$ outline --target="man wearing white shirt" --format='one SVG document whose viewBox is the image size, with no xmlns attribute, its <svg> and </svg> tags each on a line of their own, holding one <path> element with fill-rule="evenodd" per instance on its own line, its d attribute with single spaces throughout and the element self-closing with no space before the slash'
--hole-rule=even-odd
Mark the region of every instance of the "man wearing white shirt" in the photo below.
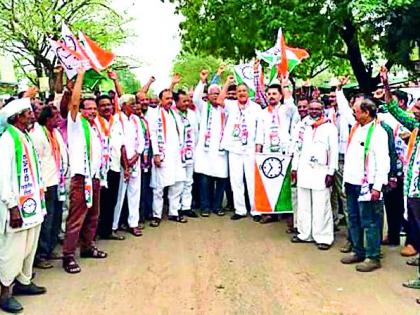
<svg viewBox="0 0 420 315">
<path fill-rule="evenodd" d="M 211 85 L 208 90 L 208 102 L 203 101 L 202 96 L 208 72 L 204 70 L 200 74 L 200 80 L 194 92 L 194 102 L 200 110 L 201 121 L 196 151 L 195 166 L 195 170 L 200 176 L 200 199 L 201 215 L 207 217 L 212 212 L 220 216 L 224 215 L 222 208 L 222 201 L 228 175 L 228 169 L 227 152 L 221 148 L 221 142 L 225 125 L 225 113 L 223 108 L 217 103 L 217 99 L 220 93 L 220 88 L 216 85 Z"/>
<path fill-rule="evenodd" d="M 298 113 L 291 93 L 288 89 L 288 78 L 280 78 L 281 85 L 275 84 L 270 85 L 267 89 L 266 96 L 262 93 L 258 96 L 266 106 L 262 112 L 258 125 L 256 140 L 256 151 L 266 153 L 270 152 L 277 153 L 281 153 L 285 155 L 292 155 L 291 131 L 299 119 Z M 258 86 L 257 91 L 263 90 L 259 86 L 259 73 L 258 68 L 259 64 L 258 60 L 254 65 L 254 81 Z M 264 224 L 276 221 L 276 215 L 263 215 L 260 223 Z M 279 103 L 284 95 L 284 104 Z"/>
<path fill-rule="evenodd" d="M 41 164 L 41 171 L 46 189 L 45 197 L 47 214 L 42 225 L 38 248 L 35 263 L 36 268 L 47 269 L 53 267 L 48 260 L 52 258 L 54 249 L 58 242 L 58 238 L 62 221 L 63 203 L 66 197 L 65 177 L 68 167 L 68 157 L 67 148 L 61 135 L 57 128 L 58 124 L 59 114 L 58 109 L 49 104 L 40 111 L 38 120 L 39 125 L 31 131 L 31 136 L 38 153 Z"/>
<path fill-rule="evenodd" d="M 219 104 L 223 104 L 227 116 L 227 120 L 221 144 L 222 148 L 229 151 L 229 168 L 231 185 L 234 197 L 235 213 L 230 219 L 237 220 L 246 217 L 247 211 L 245 203 L 245 193 L 244 176 L 246 181 L 251 209 L 251 214 L 256 222 L 262 218 L 254 209 L 254 178 L 255 156 L 255 141 L 258 121 L 260 117 L 262 110 L 260 106 L 249 99 L 248 88 L 244 83 L 237 85 L 237 101 L 224 100 L 229 86 L 234 80 L 233 76 L 229 76 L 217 101 Z"/>
<path fill-rule="evenodd" d="M 376 120 L 377 110 L 376 105 L 368 99 L 357 99 L 354 105 L 353 109 L 357 123 L 353 127 L 349 135 L 348 144 L 345 160 L 343 177 L 347 199 L 349 230 L 353 248 L 353 253 L 341 259 L 342 264 L 362 263 L 356 266 L 356 270 L 362 272 L 369 272 L 381 267 L 380 260 L 381 226 L 382 228 L 383 205 L 381 193 L 382 187 L 388 183 L 388 173 L 390 169 L 390 163 L 387 133 Z"/>
<path fill-rule="evenodd" d="M 181 147 L 181 159 L 186 172 L 186 179 L 184 182 L 181 197 L 180 211 L 184 215 L 191 217 L 198 217 L 196 213 L 191 209 L 192 201 L 192 195 L 193 175 L 195 159 L 195 151 L 198 135 L 198 121 L 197 114 L 192 110 L 188 108 L 191 101 L 188 95 L 184 91 L 180 90 L 173 96 L 176 103 L 176 108 L 175 110 L 181 123 L 182 130 L 181 135 L 182 142 Z"/>
<path fill-rule="evenodd" d="M 119 222 L 125 196 L 127 196 L 128 206 L 128 224 L 130 233 L 137 237 L 142 235 L 139 225 L 140 206 L 141 184 L 140 154 L 144 151 L 144 138 L 141 126 L 140 118 L 134 113 L 140 105 L 136 103 L 135 96 L 126 94 L 121 97 L 120 102 L 122 106 L 121 119 L 124 126 L 124 142 L 128 163 L 121 172 L 118 193 L 118 199 L 114 213 L 113 230 L 116 231 L 119 226 Z"/>
<path fill-rule="evenodd" d="M 159 93 L 160 103 L 158 107 L 149 109 L 147 114 L 150 128 L 150 136 L 153 152 L 152 176 L 150 185 L 153 189 L 153 218 L 150 224 L 153 227 L 159 227 L 162 218 L 163 206 L 163 198 L 164 188 L 168 186 L 169 212 L 169 220 L 181 223 L 185 223 L 188 221 L 178 212 L 182 192 L 186 178 L 186 172 L 183 166 L 180 149 L 181 149 L 181 136 L 182 126 L 174 111 L 171 107 L 173 103 L 173 97 L 171 89 L 165 89 Z"/>
<path fill-rule="evenodd" d="M 101 239 L 114 240 L 124 240 L 124 236 L 120 235 L 112 229 L 114 216 L 114 211 L 117 203 L 120 178 L 121 164 L 121 159 L 126 160 L 126 153 L 124 143 L 123 127 L 121 123 L 120 115 L 118 113 L 114 114 L 114 110 L 111 97 L 107 95 L 101 95 L 96 100 L 98 108 L 98 116 L 96 119 L 96 124 L 99 128 L 101 135 L 103 155 L 102 175 L 107 177 L 102 180 L 102 184 L 100 197 L 101 199 L 99 219 L 97 233 Z M 117 112 L 120 109 L 116 108 Z"/>
<path fill-rule="evenodd" d="M 295 131 L 296 147 L 292 162 L 292 181 L 297 182 L 298 192 L 298 207 L 297 226 L 299 234 L 292 238 L 292 242 L 297 243 L 311 242 L 315 241 L 319 250 L 328 250 L 333 242 L 334 238 L 333 218 L 332 213 L 330 199 L 331 192 L 330 188 L 334 180 L 334 173 L 337 168 L 338 160 L 338 148 L 337 129 L 329 119 L 324 116 L 323 109 L 323 105 L 320 101 L 314 100 L 309 103 L 309 116 L 297 124 Z"/>
<path fill-rule="evenodd" d="M 90 98 L 80 100 L 82 86 L 84 73 L 84 69 L 80 69 L 75 84 L 69 105 L 69 111 L 67 125 L 70 169 L 71 173 L 70 196 L 70 204 L 69 213 L 66 224 L 66 233 L 63 245 L 63 267 L 65 271 L 72 274 L 82 271 L 75 259 L 75 253 L 78 242 L 80 241 L 80 255 L 84 258 L 106 258 L 107 254 L 95 247 L 94 240 L 98 222 L 99 211 L 100 177 L 100 170 L 102 158 L 102 148 L 99 129 L 95 124 L 95 120 L 97 113 L 97 106 L 95 100 Z"/>
</svg>

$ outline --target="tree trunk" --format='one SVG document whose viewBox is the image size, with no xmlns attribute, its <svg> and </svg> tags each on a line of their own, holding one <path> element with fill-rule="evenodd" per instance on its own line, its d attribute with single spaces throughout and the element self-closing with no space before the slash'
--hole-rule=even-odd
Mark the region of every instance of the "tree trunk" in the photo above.
<svg viewBox="0 0 420 315">
<path fill-rule="evenodd" d="M 347 47 L 347 57 L 349 60 L 355 76 L 359 84 L 360 90 L 365 93 L 369 93 L 375 90 L 377 86 L 380 82 L 379 77 L 371 78 L 371 69 L 364 64 L 357 36 L 357 32 L 354 26 L 350 20 L 346 20 L 343 27 L 339 32 L 341 37 L 345 43 Z"/>
</svg>

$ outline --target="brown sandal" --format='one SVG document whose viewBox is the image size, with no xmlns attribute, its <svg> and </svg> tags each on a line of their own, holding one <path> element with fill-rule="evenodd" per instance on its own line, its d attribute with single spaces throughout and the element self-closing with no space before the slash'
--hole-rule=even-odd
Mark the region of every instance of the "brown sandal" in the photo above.
<svg viewBox="0 0 420 315">
<path fill-rule="evenodd" d="M 66 272 L 70 274 L 74 274 L 82 272 L 80 267 L 77 263 L 74 257 L 64 257 L 63 260 L 63 267 Z"/>
<path fill-rule="evenodd" d="M 129 231 L 133 236 L 138 237 L 139 237 L 143 235 L 141 229 L 138 227 L 133 227 L 135 228 L 130 228 Z"/>
<path fill-rule="evenodd" d="M 102 251 L 95 247 L 91 247 L 91 248 L 87 250 L 80 253 L 80 257 L 83 258 L 90 258 L 99 259 L 103 259 L 107 257 L 107 253 L 103 251 Z"/>
</svg>

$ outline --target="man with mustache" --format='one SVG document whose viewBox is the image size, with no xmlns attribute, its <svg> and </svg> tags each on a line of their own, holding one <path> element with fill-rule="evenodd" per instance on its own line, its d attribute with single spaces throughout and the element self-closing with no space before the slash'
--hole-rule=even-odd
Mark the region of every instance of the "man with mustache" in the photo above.
<svg viewBox="0 0 420 315">
<path fill-rule="evenodd" d="M 290 92 L 288 89 L 289 82 L 287 77 L 280 77 L 281 85 L 277 84 L 270 85 L 267 89 L 266 95 L 260 94 L 260 97 L 267 106 L 263 110 L 258 126 L 256 138 L 256 152 L 273 153 L 292 154 L 291 145 L 291 132 L 298 119 L 298 115 L 297 110 Z M 278 219 L 276 215 L 263 215 L 260 223 L 264 224 L 276 221 Z M 257 59 L 254 64 L 254 78 L 259 77 L 259 60 Z M 282 91 L 284 94 L 284 104 L 280 104 L 283 97 Z M 259 85 L 259 79 L 254 81 Z M 261 92 L 261 86 L 256 89 Z"/>
<path fill-rule="evenodd" d="M 124 140 L 124 144 L 127 158 L 123 163 L 122 173 L 120 179 L 118 193 L 118 199 L 114 213 L 113 230 L 116 231 L 119 226 L 121 212 L 125 196 L 127 196 L 128 208 L 128 224 L 130 233 L 137 237 L 143 235 L 138 225 L 139 224 L 141 185 L 140 155 L 143 151 L 144 147 L 144 139 L 140 119 L 135 113 L 140 110 L 140 105 L 136 103 L 135 95 L 126 94 L 121 96 L 120 102 L 122 106 L 122 112 L 118 113 L 121 118 L 121 123 L 123 127 Z"/>
<path fill-rule="evenodd" d="M 216 102 L 224 107 L 227 117 L 226 125 L 222 140 L 221 147 L 229 152 L 229 164 L 230 180 L 233 192 L 234 199 L 235 213 L 231 218 L 233 220 L 238 220 L 246 217 L 247 211 L 244 194 L 245 190 L 244 175 L 251 207 L 251 214 L 256 222 L 262 218 L 255 210 L 254 201 L 254 174 L 255 152 L 255 142 L 258 122 L 262 110 L 260 106 L 249 99 L 248 88 L 246 84 L 242 83 L 238 85 L 236 90 L 237 96 L 237 101 L 225 100 L 229 86 L 234 83 L 234 76 L 229 76 Z"/>
<path fill-rule="evenodd" d="M 96 119 L 96 124 L 98 127 L 101 135 L 102 151 L 103 151 L 101 169 L 101 210 L 99 215 L 98 230 L 97 232 L 100 238 L 111 240 L 124 240 L 124 236 L 120 235 L 112 229 L 114 210 L 117 203 L 119 182 L 120 181 L 121 161 L 126 161 L 126 151 L 124 143 L 124 135 L 119 113 L 114 113 L 119 110 L 113 105 L 113 101 L 109 95 L 102 95 L 96 98 L 96 102 L 98 107 L 98 115 Z"/>
<path fill-rule="evenodd" d="M 70 204 L 69 213 L 66 224 L 66 233 L 63 245 L 63 267 L 65 271 L 72 274 L 81 272 L 81 268 L 77 263 L 75 257 L 76 248 L 80 237 L 80 256 L 83 258 L 89 258 L 102 259 L 107 257 L 107 253 L 100 250 L 95 246 L 94 240 L 98 223 L 100 190 L 100 172 L 102 157 L 102 146 L 100 138 L 101 137 L 99 129 L 95 122 L 97 114 L 97 106 L 94 98 L 80 98 L 85 70 L 82 66 L 78 71 L 77 77 L 70 101 L 67 124 L 70 170 L 71 174 L 70 195 Z"/>
<path fill-rule="evenodd" d="M 299 233 L 292 237 L 291 241 L 295 243 L 305 243 L 315 241 L 319 250 L 328 250 L 333 242 L 334 238 L 333 221 L 330 200 L 331 188 L 334 178 L 334 173 L 337 168 L 338 160 L 338 140 L 337 131 L 334 125 L 324 115 L 324 105 L 319 100 L 313 100 L 309 103 L 308 116 L 300 122 L 299 122 L 295 129 L 296 133 L 293 138 L 297 140 L 292 163 L 292 182 L 297 184 L 298 201 L 297 226 Z"/>
<path fill-rule="evenodd" d="M 58 257 L 54 257 L 53 251 L 58 242 L 58 237 L 62 221 L 63 203 L 66 198 L 66 192 L 65 179 L 68 169 L 68 152 L 62 136 L 58 129 L 59 117 L 59 112 L 57 108 L 52 105 L 48 105 L 41 110 L 38 119 L 39 126 L 33 130 L 31 134 L 41 162 L 41 172 L 46 188 L 45 200 L 47 213 L 44 219 L 41 231 L 38 249 L 35 262 L 37 268 L 46 269 L 54 267 L 48 260 Z"/>
<path fill-rule="evenodd" d="M 150 185 L 153 189 L 153 218 L 150 224 L 151 227 L 158 227 L 161 223 L 163 208 L 163 198 L 164 188 L 168 186 L 169 212 L 169 220 L 181 223 L 186 223 L 187 221 L 178 211 L 183 187 L 183 183 L 186 179 L 186 172 L 183 166 L 180 151 L 181 139 L 181 123 L 172 108 L 173 102 L 173 95 L 171 89 L 164 89 L 159 94 L 160 104 L 148 113 L 150 129 L 150 136 L 153 152 L 152 176 Z"/>
<path fill-rule="evenodd" d="M 0 174 L 0 283 L 1 290 L 0 297 L 0 308 L 7 312 L 15 313 L 23 311 L 23 306 L 11 295 L 36 295 L 45 293 L 47 289 L 35 285 L 32 281 L 32 269 L 42 223 L 45 211 L 44 186 L 42 179 L 40 165 L 35 147 L 28 132 L 32 128 L 34 119 L 29 98 L 24 98 L 10 102 L 0 112 L 7 121 L 9 125 L 0 138 L 1 155 L 4 160 Z M 14 284 L 13 291 L 11 291 L 11 284 Z"/>
</svg>

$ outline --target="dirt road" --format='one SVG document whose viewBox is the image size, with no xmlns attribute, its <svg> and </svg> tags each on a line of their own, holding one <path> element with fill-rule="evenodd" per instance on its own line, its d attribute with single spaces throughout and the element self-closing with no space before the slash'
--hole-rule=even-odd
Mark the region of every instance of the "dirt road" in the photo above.
<svg viewBox="0 0 420 315">
<path fill-rule="evenodd" d="M 109 258 L 101 261 L 81 260 L 82 273 L 75 275 L 67 275 L 56 261 L 56 268 L 46 271 L 37 271 L 36 283 L 47 286 L 48 292 L 45 296 L 19 298 L 25 308 L 25 314 L 209 314 L 420 314 L 420 307 L 415 302 L 415 298 L 420 296 L 420 292 L 402 288 L 401 282 L 415 276 L 415 268 L 407 266 L 404 259 L 398 255 L 398 249 L 384 248 L 385 256 L 382 269 L 369 274 L 362 274 L 355 271 L 353 266 L 343 266 L 339 261 L 341 255 L 337 249 L 344 241 L 343 235 L 339 235 L 334 247 L 325 253 L 311 245 L 290 243 L 284 223 L 265 225 L 258 224 L 249 219 L 233 222 L 227 216 L 222 218 L 214 216 L 192 220 L 185 225 L 164 221 L 158 229 L 147 228 L 142 238 L 129 237 L 124 242 L 110 241 L 100 241 L 98 245 L 109 252 Z"/>
</svg>

